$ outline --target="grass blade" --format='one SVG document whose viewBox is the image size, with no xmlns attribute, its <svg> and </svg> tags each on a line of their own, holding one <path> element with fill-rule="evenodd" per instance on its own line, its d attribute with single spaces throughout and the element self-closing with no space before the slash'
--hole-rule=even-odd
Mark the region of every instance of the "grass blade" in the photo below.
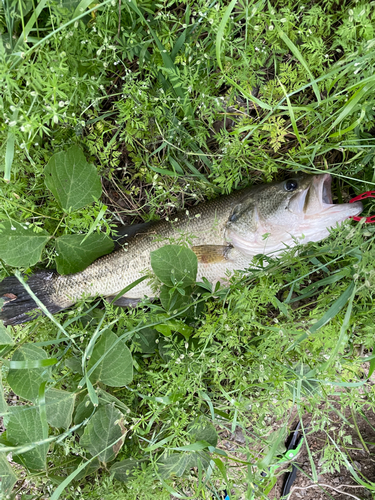
<svg viewBox="0 0 375 500">
<path fill-rule="evenodd" d="M 367 92 L 371 90 L 374 85 L 366 85 L 359 89 L 349 100 L 341 112 L 332 125 L 330 129 L 333 129 L 347 117 L 351 113 L 354 111 L 356 105 Z"/>
<path fill-rule="evenodd" d="M 305 60 L 299 50 L 284 32 L 278 28 L 279 35 L 280 37 L 288 47 L 301 64 L 306 70 L 310 78 L 312 87 L 316 96 L 318 102 L 320 105 L 321 99 L 319 89 L 315 81 L 315 79 L 310 70 Z"/>
<path fill-rule="evenodd" d="M 299 133 L 295 118 L 293 107 L 290 100 L 285 88 L 278 77 L 277 78 L 286 98 L 291 122 L 293 129 L 295 135 L 302 149 L 304 149 Z"/>
<path fill-rule="evenodd" d="M 24 29 L 22 34 L 17 41 L 17 42 L 14 47 L 14 51 L 15 51 L 20 48 L 21 44 L 26 42 L 28 40 L 28 36 L 33 27 L 37 20 L 40 14 L 46 5 L 47 4 L 47 0 L 41 0 L 38 4 L 31 16 Z"/>
<path fill-rule="evenodd" d="M 103 217 L 107 209 L 107 206 L 104 205 L 101 209 L 94 222 L 91 226 L 88 232 L 80 244 L 82 245 L 89 235 L 93 233 L 93 232 L 96 228 Z"/>
<path fill-rule="evenodd" d="M 354 283 L 351 283 L 345 291 L 341 295 L 332 305 L 320 319 L 309 328 L 309 333 L 304 333 L 300 336 L 297 339 L 286 351 L 287 352 L 294 349 L 294 347 L 310 336 L 308 335 L 314 333 L 327 323 L 333 319 L 340 311 L 351 297 L 355 287 Z"/>
<path fill-rule="evenodd" d="M 237 0 L 232 0 L 228 7 L 227 8 L 221 21 L 218 30 L 216 38 L 216 55 L 218 64 L 221 70 L 223 70 L 222 64 L 221 61 L 221 45 L 223 40 L 225 28 L 233 9 L 237 2 Z"/>
<path fill-rule="evenodd" d="M 6 146 L 5 162 L 4 177 L 4 181 L 8 183 L 10 181 L 11 169 L 14 157 L 15 135 L 11 128 L 8 133 L 8 136 Z"/>
<path fill-rule="evenodd" d="M 322 317 L 322 318 L 309 328 L 311 334 L 315 332 L 335 317 L 345 305 L 354 292 L 355 285 L 352 282 L 348 287 L 336 301 L 332 305 L 328 310 Z"/>
<path fill-rule="evenodd" d="M 74 19 L 79 16 L 86 10 L 88 6 L 92 4 L 92 0 L 81 0 L 77 6 L 73 14 L 72 19 Z"/>
</svg>

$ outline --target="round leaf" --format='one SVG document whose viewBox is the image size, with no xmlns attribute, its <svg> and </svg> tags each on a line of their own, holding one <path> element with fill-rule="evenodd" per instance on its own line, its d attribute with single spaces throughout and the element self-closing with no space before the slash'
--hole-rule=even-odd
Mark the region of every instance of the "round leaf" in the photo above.
<svg viewBox="0 0 375 500">
<path fill-rule="evenodd" d="M 103 234 L 94 233 L 86 237 L 86 235 L 63 235 L 56 240 L 56 247 L 58 255 L 56 259 L 57 270 L 59 274 L 73 274 L 83 270 L 94 261 L 100 257 L 113 251 L 114 247 L 114 243 L 107 235 Z"/>
<path fill-rule="evenodd" d="M 189 286 L 195 283 L 197 273 L 198 263 L 197 257 L 193 251 L 185 247 L 177 245 L 166 245 L 152 252 L 151 253 L 151 265 L 154 272 L 159 279 L 166 285 L 172 287 L 181 282 L 183 288 Z"/>
<path fill-rule="evenodd" d="M 77 210 L 91 203 L 100 197 L 102 191 L 100 178 L 94 165 L 87 162 L 85 157 L 81 148 L 75 145 L 66 151 L 60 152 L 52 156 L 45 169 L 45 183 L 47 187 L 53 194 L 61 206 L 66 211 Z"/>
<path fill-rule="evenodd" d="M 5 221 L 1 223 L 3 227 L 0 234 L 0 258 L 9 265 L 13 267 L 29 267 L 36 264 L 41 258 L 41 254 L 44 247 L 50 238 L 50 236 L 46 231 L 34 232 L 33 229 L 25 225 L 14 222 Z"/>
</svg>

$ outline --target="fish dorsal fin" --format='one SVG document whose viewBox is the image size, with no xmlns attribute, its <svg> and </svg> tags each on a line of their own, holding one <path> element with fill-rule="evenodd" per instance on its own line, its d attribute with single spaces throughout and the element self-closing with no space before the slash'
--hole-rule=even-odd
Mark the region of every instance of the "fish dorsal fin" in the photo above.
<svg viewBox="0 0 375 500">
<path fill-rule="evenodd" d="M 206 264 L 210 264 L 214 263 L 225 262 L 228 260 L 228 253 L 232 247 L 224 245 L 202 245 L 200 246 L 194 246 L 191 248 L 198 258 L 198 262 Z"/>
</svg>

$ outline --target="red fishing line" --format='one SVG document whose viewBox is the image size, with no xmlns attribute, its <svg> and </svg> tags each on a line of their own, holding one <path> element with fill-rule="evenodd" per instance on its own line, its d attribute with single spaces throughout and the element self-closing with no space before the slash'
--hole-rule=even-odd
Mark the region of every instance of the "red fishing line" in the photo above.
<svg viewBox="0 0 375 500">
<path fill-rule="evenodd" d="M 367 191 L 350 200 L 349 203 L 353 203 L 357 201 L 361 201 L 362 200 L 370 197 L 375 198 L 375 191 Z M 365 223 L 375 223 L 375 215 L 373 215 L 365 218 Z M 356 221 L 360 221 L 364 218 L 362 217 L 358 216 L 353 216 L 352 219 Z"/>
</svg>

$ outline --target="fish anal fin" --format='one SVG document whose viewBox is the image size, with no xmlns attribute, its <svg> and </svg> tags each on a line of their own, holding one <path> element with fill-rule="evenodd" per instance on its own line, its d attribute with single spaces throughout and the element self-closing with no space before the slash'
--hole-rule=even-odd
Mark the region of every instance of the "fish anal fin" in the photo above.
<svg viewBox="0 0 375 500">
<path fill-rule="evenodd" d="M 191 248 L 198 258 L 198 262 L 206 264 L 225 262 L 228 260 L 228 253 L 231 247 L 226 245 L 201 245 L 199 246 L 194 246 Z"/>
</svg>

